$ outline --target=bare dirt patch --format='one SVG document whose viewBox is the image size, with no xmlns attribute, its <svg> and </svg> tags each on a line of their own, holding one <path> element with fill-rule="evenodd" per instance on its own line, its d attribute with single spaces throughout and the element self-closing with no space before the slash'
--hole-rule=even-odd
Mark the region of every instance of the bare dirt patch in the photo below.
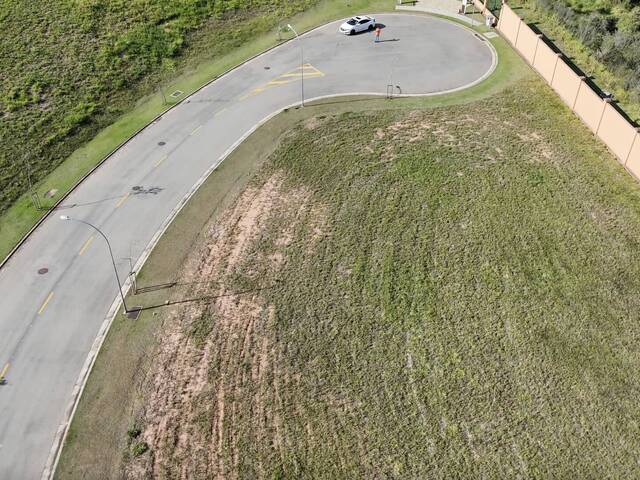
<svg viewBox="0 0 640 480">
<path fill-rule="evenodd" d="M 139 415 L 143 438 L 150 448 L 149 453 L 127 463 L 125 473 L 128 478 L 239 478 L 239 452 L 235 433 L 238 422 L 250 422 L 257 438 L 277 456 L 282 443 L 281 420 L 273 405 L 278 400 L 278 360 L 280 353 L 269 327 L 274 320 L 275 311 L 260 290 L 239 293 L 229 289 L 227 279 L 248 266 L 246 257 L 250 255 L 252 268 L 259 270 L 263 264 L 276 271 L 285 259 L 283 252 L 294 240 L 295 221 L 284 224 L 279 221 L 284 215 L 293 220 L 303 211 L 308 195 L 300 190 L 287 190 L 280 175 L 274 174 L 261 185 L 248 187 L 218 223 L 208 226 L 201 247 L 191 255 L 180 277 L 181 295 L 198 300 L 174 307 L 169 316 L 156 357 L 156 364 L 146 388 L 147 405 Z M 256 242 L 270 242 L 263 259 L 254 256 Z M 253 406 L 252 412 L 242 411 L 247 402 Z M 269 476 L 269 472 L 260 472 L 260 476 Z M 274 224 L 283 226 L 274 230 Z"/>
</svg>

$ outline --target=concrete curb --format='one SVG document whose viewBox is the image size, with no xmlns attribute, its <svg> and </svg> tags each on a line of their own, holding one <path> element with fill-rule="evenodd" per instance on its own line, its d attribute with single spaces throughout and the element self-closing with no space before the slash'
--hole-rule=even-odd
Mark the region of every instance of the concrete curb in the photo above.
<svg viewBox="0 0 640 480">
<path fill-rule="evenodd" d="M 102 324 L 73 389 L 71 401 L 65 411 L 64 420 L 58 428 L 48 459 L 42 474 L 41 480 L 53 480 L 66 438 L 86 384 L 99 352 L 122 303 L 121 298 L 117 294 Z M 300 106 L 301 102 L 296 102 L 279 109 L 268 115 L 246 132 L 218 158 L 217 162 L 206 171 L 174 208 L 147 245 L 133 268 L 134 271 L 139 272 L 162 236 L 180 212 L 200 187 L 226 158 L 255 131 L 274 117 L 286 110 Z M 419 94 L 396 94 L 393 98 L 425 97 L 444 95 L 471 88 L 485 80 L 494 72 L 498 61 L 497 53 L 491 42 L 485 41 L 492 55 L 492 64 L 483 76 L 465 85 L 444 91 Z M 228 73 L 254 60 L 287 43 L 294 39 L 288 39 L 250 58 L 211 80 L 157 117 L 154 121 L 178 105 Z M 321 96 L 305 99 L 305 102 L 312 102 L 324 99 L 350 96 L 385 97 L 387 93 L 373 92 L 352 92 Z M 476 32 L 466 26 L 441 18 L 431 17 L 469 31 L 475 36 Z M 300 35 L 303 36 L 337 21 L 333 20 L 310 29 Z M 123 285 L 123 295 L 127 295 L 132 285 L 128 276 Z M 413 15 L 404 13 L 383 13 L 382 15 Z M 102 160 L 100 165 L 116 152 L 115 150 Z M 154 122 L 151 122 L 137 132 L 139 133 Z M 131 141 L 132 136 L 118 148 Z"/>
</svg>

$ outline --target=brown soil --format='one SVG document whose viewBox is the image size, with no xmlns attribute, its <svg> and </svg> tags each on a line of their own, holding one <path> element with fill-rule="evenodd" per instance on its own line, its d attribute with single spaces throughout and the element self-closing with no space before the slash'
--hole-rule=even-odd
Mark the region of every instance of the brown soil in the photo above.
<svg viewBox="0 0 640 480">
<path fill-rule="evenodd" d="M 293 380 L 282 374 L 279 364 L 280 352 L 273 335 L 274 310 L 262 291 L 237 293 L 229 290 L 226 281 L 237 269 L 246 268 L 246 252 L 256 252 L 255 243 L 268 237 L 272 244 L 264 258 L 252 258 L 256 269 L 263 265 L 276 271 L 285 259 L 284 251 L 294 238 L 295 223 L 286 223 L 284 228 L 271 235 L 266 233 L 283 215 L 294 219 L 305 212 L 308 196 L 305 192 L 286 190 L 281 177 L 275 174 L 262 185 L 247 188 L 223 217 L 208 226 L 200 250 L 194 251 L 185 265 L 178 283 L 189 286 L 179 294 L 190 298 L 208 297 L 209 300 L 175 306 L 169 313 L 156 356 L 156 362 L 145 389 L 145 408 L 138 415 L 144 441 L 149 444 L 149 452 L 125 463 L 125 477 L 134 479 L 151 478 L 240 478 L 236 432 L 239 425 L 249 425 L 260 444 L 270 446 L 265 455 L 280 455 L 283 444 L 282 422 L 279 413 L 281 383 Z M 252 405 L 250 419 L 240 405 L 248 404 Z M 272 472 L 258 471 L 260 477 L 270 477 Z M 205 323 L 204 331 L 195 328 Z"/>
</svg>

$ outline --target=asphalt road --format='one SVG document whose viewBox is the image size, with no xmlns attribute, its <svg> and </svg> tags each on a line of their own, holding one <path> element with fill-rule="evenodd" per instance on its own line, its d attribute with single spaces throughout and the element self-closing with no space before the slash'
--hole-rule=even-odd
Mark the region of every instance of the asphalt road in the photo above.
<svg viewBox="0 0 640 480">
<path fill-rule="evenodd" d="M 139 134 L 75 190 L 56 214 L 47 219 L 0 272 L 0 371 L 7 365 L 7 384 L 0 386 L 0 479 L 36 479 L 42 476 L 56 433 L 65 423 L 73 391 L 88 354 L 118 291 L 105 242 L 85 225 L 58 219 L 61 214 L 97 224 L 111 241 L 120 277 L 125 278 L 130 268 L 129 259 L 135 264 L 182 200 L 231 147 L 269 115 L 300 100 L 301 44 L 294 40 L 259 57 L 215 81 Z M 492 49 L 470 31 L 446 21 L 429 17 L 400 15 L 379 15 L 377 20 L 385 25 L 379 44 L 374 44 L 370 33 L 348 37 L 337 34 L 337 22 L 300 37 L 304 52 L 305 98 L 352 93 L 385 93 L 388 84 L 400 85 L 404 94 L 427 94 L 462 88 L 489 74 L 495 61 Z"/>
</svg>

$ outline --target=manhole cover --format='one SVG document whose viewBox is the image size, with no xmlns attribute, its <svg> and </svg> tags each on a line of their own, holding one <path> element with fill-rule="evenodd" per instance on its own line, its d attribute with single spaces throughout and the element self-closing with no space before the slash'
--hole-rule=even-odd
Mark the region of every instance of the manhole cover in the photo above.
<svg viewBox="0 0 640 480">
<path fill-rule="evenodd" d="M 163 146 L 167 144 L 165 143 L 167 142 L 162 141 L 158 142 L 159 147 L 160 146 Z"/>
<path fill-rule="evenodd" d="M 47 198 L 52 198 L 58 191 L 58 189 L 50 189 L 50 190 L 45 193 L 44 192 L 44 197 Z"/>
<path fill-rule="evenodd" d="M 42 275 L 48 273 L 49 269 L 47 268 L 41 268 L 38 270 L 38 274 Z"/>
<path fill-rule="evenodd" d="M 142 307 L 140 306 L 135 306 L 130 308 L 128 312 L 127 311 L 126 316 L 128 319 L 137 320 L 139 316 L 142 309 Z"/>
</svg>

